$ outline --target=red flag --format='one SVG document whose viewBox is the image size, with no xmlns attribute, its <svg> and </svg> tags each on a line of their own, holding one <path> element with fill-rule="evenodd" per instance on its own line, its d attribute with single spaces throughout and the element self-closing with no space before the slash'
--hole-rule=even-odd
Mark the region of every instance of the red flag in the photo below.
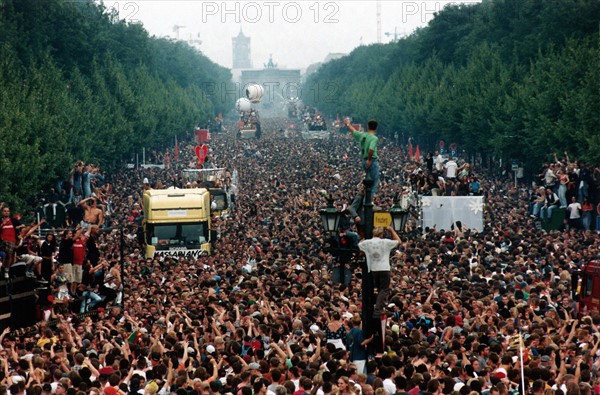
<svg viewBox="0 0 600 395">
<path fill-rule="evenodd" d="M 408 156 L 409 160 L 412 160 L 413 158 L 413 147 L 411 143 L 409 143 L 408 146 Z"/>
<path fill-rule="evenodd" d="M 177 163 L 178 160 L 179 154 L 179 149 L 177 137 L 176 135 L 175 140 L 175 146 L 174 159 Z"/>
<path fill-rule="evenodd" d="M 416 161 L 420 161 L 420 155 L 421 157 L 420 150 L 420 149 L 418 145 L 417 144 L 416 150 L 414 156 L 414 160 Z"/>
<path fill-rule="evenodd" d="M 343 159 L 346 160 L 348 159 L 348 155 L 345 153 L 344 152 Z"/>
</svg>

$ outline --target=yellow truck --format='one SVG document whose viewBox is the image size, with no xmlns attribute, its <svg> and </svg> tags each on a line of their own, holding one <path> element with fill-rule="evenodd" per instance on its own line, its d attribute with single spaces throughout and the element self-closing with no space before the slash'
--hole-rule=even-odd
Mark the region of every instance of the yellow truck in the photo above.
<svg viewBox="0 0 600 395">
<path fill-rule="evenodd" d="M 144 230 L 145 254 L 147 258 L 182 257 L 189 259 L 210 255 L 211 251 L 210 211 L 211 199 L 209 191 L 203 188 L 183 189 L 170 188 L 168 189 L 154 189 L 146 190 L 143 195 L 144 209 L 144 215 L 143 226 Z"/>
</svg>

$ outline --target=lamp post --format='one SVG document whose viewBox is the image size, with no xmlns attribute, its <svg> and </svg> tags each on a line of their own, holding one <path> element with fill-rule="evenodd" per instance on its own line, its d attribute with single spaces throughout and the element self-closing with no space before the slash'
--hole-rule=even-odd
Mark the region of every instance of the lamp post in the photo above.
<svg viewBox="0 0 600 395">
<path fill-rule="evenodd" d="M 323 227 L 327 233 L 335 233 L 338 229 L 340 217 L 341 217 L 342 213 L 338 211 L 334 204 L 334 199 L 330 194 L 327 200 L 328 203 L 326 208 L 320 210 L 320 214 L 322 222 Z"/>
<path fill-rule="evenodd" d="M 365 338 L 369 338 L 374 332 L 374 321 L 373 317 L 375 300 L 374 293 L 374 287 L 372 277 L 367 264 L 366 259 L 364 259 L 361 265 L 362 273 L 361 289 L 362 293 L 361 308 L 363 328 Z M 368 172 L 363 182 L 365 195 L 363 204 L 364 214 L 365 239 L 372 239 L 373 235 L 373 225 L 374 221 L 373 216 L 372 189 L 374 181 Z"/>
<path fill-rule="evenodd" d="M 396 194 L 393 201 L 393 205 L 390 209 L 390 215 L 392 219 L 392 226 L 394 230 L 398 233 L 403 233 L 408 219 L 409 211 L 401 207 L 398 198 L 398 194 Z"/>
<path fill-rule="evenodd" d="M 334 237 L 338 229 L 339 225 L 339 221 L 343 214 L 334 206 L 334 199 L 330 194 L 327 200 L 327 204 L 326 208 L 320 210 L 319 213 L 322 221 L 322 225 L 325 231 Z M 333 287 L 331 290 L 331 295 L 333 295 Z"/>
</svg>

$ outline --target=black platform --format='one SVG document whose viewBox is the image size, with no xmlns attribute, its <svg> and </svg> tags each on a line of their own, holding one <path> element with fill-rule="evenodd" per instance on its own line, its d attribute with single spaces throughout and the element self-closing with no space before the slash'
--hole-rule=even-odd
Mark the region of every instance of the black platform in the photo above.
<svg viewBox="0 0 600 395">
<path fill-rule="evenodd" d="M 24 276 L 17 276 L 13 278 L 5 278 L 4 273 L 0 273 L 2 277 L 0 280 L 0 331 L 4 330 L 4 328 L 9 327 L 14 330 L 33 325 L 36 323 L 36 307 L 37 297 L 36 292 L 37 284 L 37 280 Z"/>
</svg>

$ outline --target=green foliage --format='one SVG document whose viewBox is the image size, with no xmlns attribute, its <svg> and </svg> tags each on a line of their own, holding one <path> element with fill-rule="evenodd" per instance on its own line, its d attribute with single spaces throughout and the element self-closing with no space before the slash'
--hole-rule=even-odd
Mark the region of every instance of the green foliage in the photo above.
<svg viewBox="0 0 600 395">
<path fill-rule="evenodd" d="M 174 137 L 230 107 L 231 103 L 221 101 L 218 88 L 231 82 L 230 71 L 213 63 L 200 53 L 183 43 L 150 37 L 142 26 L 121 21 L 91 0 L 2 0 L 0 6 L 0 89 L 0 201 L 7 201 L 17 208 L 22 207 L 23 200 L 66 176 L 77 159 L 109 166 L 130 158 L 144 146 L 157 148 L 172 143 Z"/>
<path fill-rule="evenodd" d="M 568 151 L 573 158 L 583 158 L 600 165 L 598 126 L 600 122 L 600 50 L 599 46 L 600 2 L 593 0 L 490 0 L 474 5 L 450 5 L 437 14 L 427 27 L 396 43 L 359 47 L 349 55 L 326 64 L 307 79 L 307 86 L 336 85 L 338 101 L 324 102 L 307 98 L 306 102 L 333 116 L 337 114 L 352 115 L 358 123 L 374 117 L 381 123 L 380 133 L 390 136 L 396 131 L 413 137 L 424 147 L 432 148 L 440 138 L 456 143 L 468 152 L 520 160 L 528 169 L 535 169 L 555 152 Z"/>
</svg>

